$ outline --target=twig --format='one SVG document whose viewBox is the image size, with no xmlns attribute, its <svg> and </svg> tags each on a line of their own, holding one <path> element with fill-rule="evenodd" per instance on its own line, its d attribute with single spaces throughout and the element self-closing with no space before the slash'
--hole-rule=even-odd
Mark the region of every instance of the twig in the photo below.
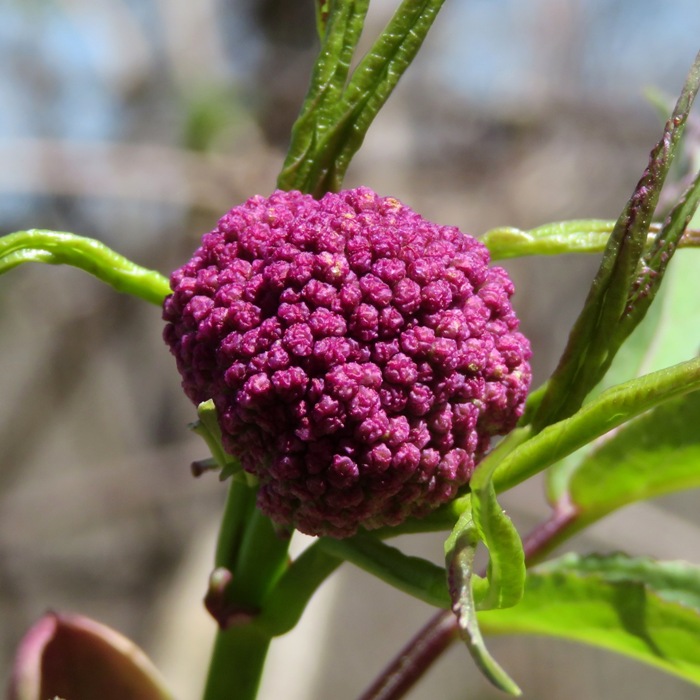
<svg viewBox="0 0 700 700">
<path fill-rule="evenodd" d="M 441 610 L 429 620 L 427 624 L 419 631 L 384 670 L 368 690 L 358 700 L 398 700 L 404 696 L 457 637 L 457 627 L 455 618 L 451 611 Z"/>
</svg>

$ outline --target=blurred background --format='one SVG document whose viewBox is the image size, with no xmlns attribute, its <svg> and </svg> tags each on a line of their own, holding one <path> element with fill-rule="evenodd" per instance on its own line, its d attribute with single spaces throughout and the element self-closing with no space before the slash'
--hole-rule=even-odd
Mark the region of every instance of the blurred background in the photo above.
<svg viewBox="0 0 700 700">
<path fill-rule="evenodd" d="M 160 666 L 180 700 L 198 697 L 214 627 L 201 606 L 224 489 L 215 477 L 190 478 L 189 463 L 204 456 L 204 447 L 186 428 L 195 411 L 182 394 L 174 364 L 161 340 L 160 312 L 71 269 L 25 266 L 0 279 L 0 682 L 7 674 L 13 649 L 25 629 L 48 608 L 79 611 L 115 627 L 140 643 Z M 312 0 L 0 0 L 0 234 L 33 227 L 66 230 L 102 240 L 131 259 L 166 273 L 183 262 L 223 213 L 253 194 L 272 191 L 317 48 Z M 500 224 L 525 228 L 551 221 L 581 217 L 616 218 L 643 169 L 662 122 L 643 91 L 654 86 L 673 99 L 700 45 L 700 4 L 693 0 L 448 0 L 420 56 L 372 128 L 346 180 L 401 199 L 426 217 L 477 234 Z M 298 630 L 275 643 L 261 698 L 355 698 L 433 611 L 346 565 L 314 600 Z M 531 699 L 697 698 L 697 689 L 627 660 L 554 640 L 492 639 L 491 649 Z M 544 261 L 524 260 L 508 264 L 518 290 L 515 302 L 533 346 L 536 384 L 552 370 L 597 264 L 594 258 L 567 256 Z M 691 493 L 623 510 L 574 542 L 577 548 L 700 560 L 697 494 Z M 455 645 L 409 697 L 451 700 L 499 698 L 476 674 L 465 650 Z M 511 514 L 525 530 L 547 514 L 537 486 L 529 483 L 504 499 Z M 398 4 L 393 0 L 373 0 L 366 31 L 365 48 Z M 441 537 L 418 537 L 406 545 L 430 559 L 441 560 Z"/>
</svg>

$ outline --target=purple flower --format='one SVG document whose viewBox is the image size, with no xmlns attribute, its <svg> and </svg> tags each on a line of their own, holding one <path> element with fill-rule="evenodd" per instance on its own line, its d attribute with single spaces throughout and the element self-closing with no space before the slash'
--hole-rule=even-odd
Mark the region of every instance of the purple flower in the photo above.
<svg viewBox="0 0 700 700">
<path fill-rule="evenodd" d="M 230 211 L 204 239 L 191 260 L 171 275 L 172 294 L 164 303 L 165 339 L 177 361 L 186 394 L 196 403 L 214 399 L 226 450 L 240 459 L 244 468 L 259 478 L 258 506 L 277 522 L 313 535 L 350 536 L 361 526 L 369 528 L 398 524 L 409 516 L 421 516 L 453 498 L 469 478 L 493 436 L 511 431 L 520 415 L 531 379 L 529 342 L 517 331 L 518 321 L 509 301 L 514 287 L 503 268 L 490 268 L 486 247 L 453 227 L 433 225 L 393 198 L 381 198 L 366 187 L 325 195 L 320 201 L 298 192 L 277 191 L 268 198 L 257 196 Z"/>
</svg>

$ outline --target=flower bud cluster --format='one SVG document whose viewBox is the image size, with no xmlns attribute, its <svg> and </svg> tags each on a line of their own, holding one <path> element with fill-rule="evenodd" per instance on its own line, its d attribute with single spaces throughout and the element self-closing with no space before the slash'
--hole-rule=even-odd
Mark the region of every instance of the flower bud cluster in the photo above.
<svg viewBox="0 0 700 700">
<path fill-rule="evenodd" d="M 165 339 L 176 359 L 186 393 L 196 403 L 214 399 L 226 450 L 240 459 L 244 468 L 259 478 L 258 506 L 277 522 L 314 535 L 349 536 L 358 529 L 398 524 L 409 516 L 422 516 L 456 496 L 495 436 L 513 429 L 530 385 L 530 344 L 519 331 L 510 300 L 514 287 L 503 268 L 490 267 L 486 247 L 453 227 L 434 225 L 393 198 L 381 198 L 366 187 L 325 195 L 320 201 L 298 192 L 277 191 L 268 198 L 257 196 L 230 211 L 204 239 L 190 261 L 171 275 L 172 294 L 164 303 Z"/>
</svg>

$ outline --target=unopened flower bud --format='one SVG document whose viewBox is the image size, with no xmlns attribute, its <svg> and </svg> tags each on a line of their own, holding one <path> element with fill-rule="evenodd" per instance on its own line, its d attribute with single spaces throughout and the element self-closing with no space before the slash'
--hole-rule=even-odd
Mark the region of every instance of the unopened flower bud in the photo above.
<svg viewBox="0 0 700 700">
<path fill-rule="evenodd" d="M 399 524 L 409 516 L 422 516 L 456 496 L 489 446 L 492 437 L 511 431 L 520 415 L 530 382 L 530 350 L 511 305 L 512 283 L 503 268 L 489 267 L 488 250 L 478 241 L 455 228 L 430 223 L 395 199 L 380 197 L 365 187 L 315 198 L 298 192 L 277 191 L 268 198 L 257 196 L 230 211 L 204 239 L 190 261 L 171 275 L 172 291 L 164 304 L 165 339 L 176 359 L 187 395 L 197 404 L 212 398 L 217 410 L 225 449 L 240 459 L 244 468 L 259 478 L 258 506 L 275 521 L 313 535 L 349 536 L 359 529 Z"/>
</svg>

